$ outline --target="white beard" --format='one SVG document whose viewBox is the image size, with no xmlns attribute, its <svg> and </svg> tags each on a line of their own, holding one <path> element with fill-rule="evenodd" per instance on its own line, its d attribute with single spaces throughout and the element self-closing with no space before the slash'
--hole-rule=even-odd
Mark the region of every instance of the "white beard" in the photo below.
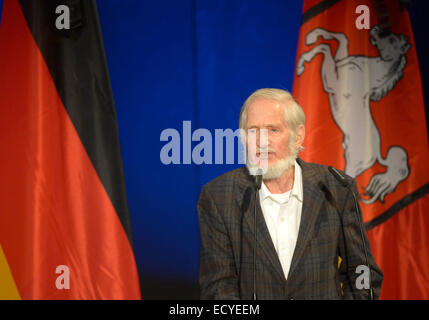
<svg viewBox="0 0 429 320">
<path fill-rule="evenodd" d="M 299 151 L 295 147 L 293 141 L 295 141 L 295 136 L 291 135 L 289 139 L 289 150 L 290 154 L 286 157 L 277 161 L 276 163 L 268 167 L 263 175 L 263 180 L 268 180 L 280 178 L 284 173 L 294 165 Z M 252 164 L 247 161 L 246 165 L 251 175 L 256 175 L 258 171 L 258 167 Z"/>
<path fill-rule="evenodd" d="M 289 155 L 289 156 L 283 159 L 279 160 L 273 165 L 267 168 L 265 175 L 264 173 L 263 175 L 263 180 L 268 180 L 280 178 L 284 173 L 294 165 L 296 158 L 294 155 Z"/>
</svg>

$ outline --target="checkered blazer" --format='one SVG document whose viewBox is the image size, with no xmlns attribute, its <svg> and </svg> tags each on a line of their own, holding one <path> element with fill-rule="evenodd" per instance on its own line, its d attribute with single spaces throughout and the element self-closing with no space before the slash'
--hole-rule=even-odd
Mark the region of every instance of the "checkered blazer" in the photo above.
<svg viewBox="0 0 429 320">
<path fill-rule="evenodd" d="M 286 280 L 262 213 L 259 201 L 257 205 L 257 244 L 256 267 L 256 291 L 258 299 L 366 299 L 369 291 L 357 289 L 355 283 L 360 274 L 355 273 L 357 265 L 366 265 L 358 218 L 350 191 L 335 179 L 326 166 L 309 163 L 296 159 L 302 169 L 303 181 L 303 205 L 298 237 L 287 280 Z M 249 175 L 246 166 L 224 174 L 205 185 L 202 189 L 197 206 L 201 235 L 200 270 L 199 279 L 202 299 L 252 299 L 253 289 L 254 213 L 255 197 L 254 178 Z M 365 240 L 369 252 L 368 256 L 371 272 L 371 280 L 376 299 L 380 295 L 383 274 L 375 262 L 365 233 Z M 350 181 L 355 192 L 357 191 L 355 181 Z M 343 261 L 338 269 L 338 259 L 339 255 Z"/>
</svg>

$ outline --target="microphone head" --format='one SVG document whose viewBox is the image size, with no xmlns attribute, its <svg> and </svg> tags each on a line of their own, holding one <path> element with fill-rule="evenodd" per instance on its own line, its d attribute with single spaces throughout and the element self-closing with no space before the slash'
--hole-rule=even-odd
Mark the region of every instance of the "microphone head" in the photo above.
<svg viewBox="0 0 429 320">
<path fill-rule="evenodd" d="M 328 169 L 332 174 L 344 187 L 348 187 L 349 183 L 342 173 L 341 173 L 335 168 L 331 166 L 329 166 Z"/>
<path fill-rule="evenodd" d="M 255 186 L 256 190 L 259 190 L 261 187 L 262 183 L 262 179 L 263 175 L 261 174 L 263 174 L 262 169 L 259 168 L 257 171 L 256 175 L 255 176 Z"/>
</svg>

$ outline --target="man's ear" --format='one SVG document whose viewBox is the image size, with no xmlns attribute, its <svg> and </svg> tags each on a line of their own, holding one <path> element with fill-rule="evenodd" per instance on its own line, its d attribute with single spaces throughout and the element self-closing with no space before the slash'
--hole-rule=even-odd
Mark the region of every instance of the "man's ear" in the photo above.
<svg viewBox="0 0 429 320">
<path fill-rule="evenodd" d="M 304 125 L 300 125 L 297 129 L 296 131 L 295 138 L 295 145 L 296 149 L 299 149 L 303 144 L 305 136 L 305 127 Z"/>
</svg>

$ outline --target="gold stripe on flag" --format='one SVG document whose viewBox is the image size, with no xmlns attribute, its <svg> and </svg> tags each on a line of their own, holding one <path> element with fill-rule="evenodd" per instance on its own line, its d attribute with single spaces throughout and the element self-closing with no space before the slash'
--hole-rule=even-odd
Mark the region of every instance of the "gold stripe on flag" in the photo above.
<svg viewBox="0 0 429 320">
<path fill-rule="evenodd" d="M 22 300 L 17 289 L 8 264 L 6 257 L 0 244 L 0 300 Z"/>
</svg>

